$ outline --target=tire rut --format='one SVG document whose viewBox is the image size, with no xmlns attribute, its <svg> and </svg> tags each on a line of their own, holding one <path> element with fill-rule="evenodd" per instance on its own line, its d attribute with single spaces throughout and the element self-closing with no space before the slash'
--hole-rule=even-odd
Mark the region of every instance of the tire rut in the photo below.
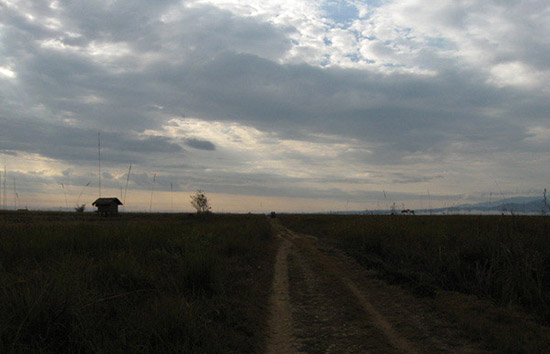
<svg viewBox="0 0 550 354">
<path fill-rule="evenodd" d="M 276 257 L 274 272 L 273 288 L 270 300 L 271 316 L 269 325 L 270 335 L 267 345 L 267 354 L 288 353 L 297 353 L 292 344 L 293 340 L 292 329 L 292 318 L 290 306 L 289 291 L 288 266 L 288 256 L 292 245 L 290 241 L 283 239 L 279 248 Z"/>
</svg>

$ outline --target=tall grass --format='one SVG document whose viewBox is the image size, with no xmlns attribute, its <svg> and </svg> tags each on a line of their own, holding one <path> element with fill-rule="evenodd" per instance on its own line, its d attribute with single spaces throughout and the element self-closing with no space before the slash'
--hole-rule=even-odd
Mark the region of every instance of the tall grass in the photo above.
<svg viewBox="0 0 550 354">
<path fill-rule="evenodd" d="M 0 353 L 41 352 L 49 353 L 99 352 L 180 353 L 257 352 L 262 344 L 264 313 L 263 299 L 267 299 L 271 279 L 270 266 L 274 248 L 269 225 L 265 217 L 245 216 L 212 216 L 207 220 L 188 219 L 180 215 L 163 216 L 131 215 L 110 220 L 98 220 L 95 216 L 87 215 L 72 219 L 60 214 L 17 215 L 8 213 L 0 216 Z M 249 308 L 248 301 L 254 301 Z"/>
<path fill-rule="evenodd" d="M 281 220 L 291 229 L 323 237 L 348 252 L 363 264 L 377 268 L 388 279 L 410 285 L 416 292 L 431 296 L 437 288 L 457 291 L 491 298 L 502 305 L 517 304 L 536 315 L 539 320 L 546 324 L 550 324 L 550 218 L 526 216 L 332 216 L 282 216 Z"/>
</svg>

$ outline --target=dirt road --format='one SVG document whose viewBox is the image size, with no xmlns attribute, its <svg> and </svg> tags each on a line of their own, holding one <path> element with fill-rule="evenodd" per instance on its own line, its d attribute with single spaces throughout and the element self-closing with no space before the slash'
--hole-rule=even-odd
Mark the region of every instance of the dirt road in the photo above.
<svg viewBox="0 0 550 354">
<path fill-rule="evenodd" d="M 472 342 L 458 325 L 447 319 L 445 315 L 436 310 L 430 300 L 417 298 L 396 286 L 389 285 L 376 277 L 374 272 L 364 269 L 343 253 L 317 240 L 312 236 L 298 235 L 274 221 L 273 225 L 282 241 L 276 259 L 271 307 L 270 335 L 267 348 L 267 353 L 490 353 L 482 344 Z"/>
</svg>

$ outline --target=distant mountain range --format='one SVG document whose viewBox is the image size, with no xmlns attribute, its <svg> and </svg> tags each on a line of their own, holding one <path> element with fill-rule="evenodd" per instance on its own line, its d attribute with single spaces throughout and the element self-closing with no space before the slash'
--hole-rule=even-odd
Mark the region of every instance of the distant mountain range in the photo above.
<svg viewBox="0 0 550 354">
<path fill-rule="evenodd" d="M 450 213 L 469 212 L 489 212 L 493 213 L 496 212 L 540 214 L 544 211 L 550 215 L 550 210 L 541 197 L 514 197 L 494 201 L 471 204 L 464 204 L 446 208 L 442 208 L 420 211 L 423 212 L 446 212 Z"/>
<path fill-rule="evenodd" d="M 415 214 L 427 214 L 429 213 L 440 214 L 485 213 L 490 214 L 500 213 L 537 214 L 542 214 L 543 210 L 550 216 L 550 210 L 549 206 L 545 204 L 543 198 L 538 197 L 515 197 L 492 201 L 472 204 L 463 204 L 450 207 L 430 209 L 416 209 Z M 364 211 L 334 212 L 336 214 L 363 214 L 367 213 L 380 214 L 387 214 L 390 210 L 368 210 Z M 397 208 L 397 213 L 401 213 L 401 209 Z M 548 203 L 550 206 L 550 199 Z"/>
</svg>

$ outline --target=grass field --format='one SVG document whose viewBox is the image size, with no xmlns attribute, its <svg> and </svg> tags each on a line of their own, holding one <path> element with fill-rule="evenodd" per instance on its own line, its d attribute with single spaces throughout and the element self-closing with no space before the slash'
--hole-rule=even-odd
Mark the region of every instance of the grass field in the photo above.
<svg viewBox="0 0 550 354">
<path fill-rule="evenodd" d="M 172 353 L 193 352 L 210 353 L 231 352 L 248 353 L 259 352 L 264 345 L 268 298 L 272 277 L 272 266 L 276 245 L 267 219 L 263 216 L 210 215 L 206 218 L 163 214 L 128 214 L 113 218 L 101 219 L 91 214 L 57 213 L 27 213 L 3 212 L 0 216 L 0 353 L 79 353 L 99 352 Z"/>
<path fill-rule="evenodd" d="M 0 353 L 89 353 L 93 352 L 180 353 L 254 353 L 263 351 L 267 335 L 268 301 L 271 289 L 273 265 L 277 245 L 268 218 L 262 215 L 210 215 L 201 217 L 179 214 L 126 214 L 112 218 L 100 218 L 90 213 L 1 212 L 0 220 Z M 403 285 L 421 296 L 433 296 L 441 289 L 476 295 L 504 308 L 517 308 L 543 325 L 550 324 L 550 218 L 541 217 L 461 216 L 388 216 L 280 215 L 277 219 L 292 230 L 313 235 L 345 251 L 368 268 L 375 268 L 384 279 Z M 527 330 L 522 317 L 516 324 L 503 326 L 508 332 L 493 324 L 511 320 L 507 313 L 503 317 L 498 311 L 487 315 L 488 319 L 466 317 L 459 319 L 473 328 L 472 332 L 507 352 L 530 352 L 530 348 L 545 347 L 534 339 L 519 345 L 513 339 L 515 331 L 526 330 L 524 338 L 540 338 L 537 325 Z M 462 303 L 449 304 L 459 309 Z"/>
<path fill-rule="evenodd" d="M 407 285 L 420 295 L 432 295 L 436 289 L 451 290 L 490 298 L 500 305 L 516 304 L 534 314 L 541 323 L 550 324 L 550 217 L 516 216 L 392 216 L 388 215 L 370 216 L 292 215 L 279 217 L 286 226 L 296 231 L 321 237 L 346 251 L 364 265 L 378 269 L 386 279 Z"/>
<path fill-rule="evenodd" d="M 421 297 L 432 297 L 434 310 L 445 314 L 461 327 L 469 338 L 485 343 L 498 353 L 548 353 L 550 313 L 550 217 L 500 216 L 389 216 L 286 215 L 278 217 L 284 225 L 298 232 L 313 235 L 350 255 L 366 268 L 375 269 L 379 277 L 391 283 L 397 284 Z"/>
</svg>

